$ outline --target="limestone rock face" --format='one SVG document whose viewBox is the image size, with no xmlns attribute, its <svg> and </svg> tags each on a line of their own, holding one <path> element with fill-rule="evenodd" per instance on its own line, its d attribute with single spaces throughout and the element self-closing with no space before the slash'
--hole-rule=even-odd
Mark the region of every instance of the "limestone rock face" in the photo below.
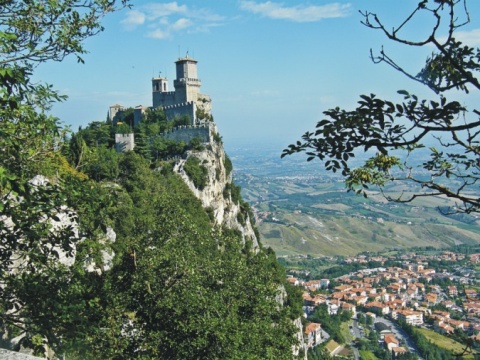
<svg viewBox="0 0 480 360">
<path fill-rule="evenodd" d="M 197 198 L 201 200 L 204 208 L 214 213 L 213 214 L 215 225 L 224 226 L 230 229 L 241 231 L 244 244 L 247 240 L 251 240 L 254 249 L 258 249 L 258 240 L 251 224 L 249 216 L 246 211 L 242 211 L 240 204 L 233 201 L 229 190 L 232 186 L 232 173 L 227 173 L 225 165 L 225 159 L 226 155 L 222 143 L 219 139 L 215 124 L 210 124 L 210 141 L 204 144 L 205 149 L 198 151 L 188 151 L 186 159 L 178 160 L 174 167 L 174 171 L 179 174 L 192 191 Z M 206 186 L 202 189 L 196 188 L 193 182 L 185 171 L 184 166 L 189 157 L 196 157 L 200 162 L 208 171 L 208 178 Z M 244 219 L 244 221 L 239 221 L 239 219 Z"/>
<path fill-rule="evenodd" d="M 0 359 L 7 360 L 32 360 L 45 359 L 38 357 L 27 354 L 17 352 L 5 349 L 0 349 Z"/>
<path fill-rule="evenodd" d="M 305 343 L 304 335 L 304 331 L 301 318 L 298 318 L 294 320 L 294 325 L 297 329 L 297 333 L 294 335 L 296 336 L 298 341 L 298 345 L 293 347 L 292 351 L 293 355 L 298 357 L 299 360 L 302 359 L 298 356 L 300 355 L 300 350 L 304 350 L 304 355 L 303 360 L 307 360 L 307 349 Z"/>
</svg>

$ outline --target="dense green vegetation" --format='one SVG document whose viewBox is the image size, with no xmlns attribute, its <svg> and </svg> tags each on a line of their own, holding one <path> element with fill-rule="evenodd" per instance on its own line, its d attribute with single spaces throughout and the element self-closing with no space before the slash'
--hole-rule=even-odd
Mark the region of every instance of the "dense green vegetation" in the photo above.
<svg viewBox="0 0 480 360">
<path fill-rule="evenodd" d="M 321 304 L 315 308 L 313 314 L 309 316 L 308 321 L 314 322 L 322 324 L 322 328 L 339 344 L 343 344 L 347 341 L 341 332 L 341 323 L 350 321 L 352 315 L 349 311 L 345 311 L 339 310 L 338 314 L 334 315 L 330 315 L 328 312 L 328 306 L 325 304 Z"/>
<path fill-rule="evenodd" d="M 185 172 L 192 181 L 195 187 L 201 190 L 207 185 L 208 177 L 208 170 L 205 166 L 201 164 L 199 159 L 195 157 L 191 156 L 186 160 L 184 167 Z"/>
<path fill-rule="evenodd" d="M 424 336 L 422 332 L 415 328 L 410 325 L 400 322 L 399 324 L 401 327 L 409 336 L 414 342 L 417 349 L 419 353 L 423 358 L 438 359 L 452 359 L 457 357 L 452 354 L 452 346 L 443 348 L 432 342 Z M 459 347 L 462 346 L 458 343 Z"/>
<path fill-rule="evenodd" d="M 0 217 L 0 330 L 4 347 L 13 336 L 19 339 L 16 349 L 22 346 L 41 354 L 48 348 L 68 359 L 290 359 L 296 339 L 292 319 L 298 317 L 301 298 L 292 288 L 283 289 L 285 274 L 271 249 L 243 247 L 239 232 L 213 226 L 210 212 L 205 209 L 165 159 L 185 154 L 185 149 L 202 150 L 197 140 L 187 144 L 164 141 L 158 134 L 172 126 L 184 124 L 186 119 L 166 120 L 161 110 L 147 114 L 146 121 L 133 129 L 139 142 L 136 151 L 119 154 L 113 148 L 113 133 L 131 131 L 132 111 L 127 111 L 121 125 L 98 121 L 70 135 L 59 126 L 58 120 L 47 115 L 51 103 L 65 99 L 48 86 L 31 83 L 30 77 L 37 61 L 61 60 L 68 54 L 83 54 L 82 40 L 101 31 L 100 18 L 115 9 L 115 2 L 101 0 L 90 3 L 73 1 L 33 2 L 7 2 L 0 7 L 0 107 Z M 33 23 L 29 17 L 31 13 L 46 14 Z M 47 28 L 50 38 L 43 37 Z"/>
<path fill-rule="evenodd" d="M 377 333 L 374 331 L 369 331 L 368 337 L 357 340 L 357 346 L 360 352 L 366 354 L 368 358 L 375 359 L 379 359 L 390 360 L 391 356 L 387 350 L 382 346 L 378 342 L 379 338 Z"/>
<path fill-rule="evenodd" d="M 232 232 L 222 233 L 218 230 L 212 234 L 212 226 L 207 214 L 179 177 L 168 171 L 160 173 L 151 171 L 147 162 L 139 154 L 127 153 L 120 160 L 120 177 L 118 183 L 121 187 L 114 190 L 118 201 L 107 210 L 118 238 L 113 248 L 116 254 L 113 268 L 98 279 L 94 274 L 96 286 L 92 319 L 102 331 L 91 334 L 80 343 L 78 339 L 67 351 L 81 358 L 115 357 L 119 354 L 129 357 L 153 357 L 159 353 L 165 358 L 246 358 L 260 356 L 264 358 L 288 358 L 293 339 L 289 308 L 277 309 L 274 297 L 283 274 L 276 264 L 274 253 L 262 252 L 254 256 L 250 253 L 242 255 L 239 238 Z"/>
<path fill-rule="evenodd" d="M 287 359 L 291 357 L 291 347 L 295 341 L 292 319 L 300 315 L 301 296 L 296 289 L 288 288 L 284 308 L 276 302 L 285 274 L 271 250 L 261 250 L 256 254 L 250 250 L 241 248 L 241 239 L 236 232 L 213 228 L 210 217 L 178 175 L 165 162 L 161 172 L 152 170 L 150 161 L 141 154 L 133 152 L 118 154 L 108 147 L 108 137 L 103 141 L 89 142 L 104 126 L 94 124 L 72 135 L 69 144 L 52 150 L 39 170 L 36 162 L 22 164 L 26 179 L 40 172 L 62 187 L 48 185 L 34 193 L 22 207 L 10 205 L 6 214 L 30 227 L 35 220 L 27 210 L 38 211 L 40 205 L 54 217 L 63 203 L 72 209 L 81 229 L 78 238 L 71 234 L 62 249 L 76 249 L 76 261 L 73 267 L 60 267 L 53 272 L 41 268 L 34 276 L 23 276 L 15 281 L 13 276 L 3 294 L 8 294 L 2 305 L 6 310 L 14 299 L 22 304 L 20 313 L 31 321 L 22 328 L 27 335 L 23 344 L 40 350 L 45 343 L 72 358 L 115 358 L 119 356 L 131 358 L 154 358 L 160 353 L 164 359 L 193 358 L 256 358 Z M 82 173 L 63 160 L 72 154 L 77 143 L 91 156 Z M 49 242 L 45 235 L 48 227 L 37 221 L 38 226 L 29 230 L 30 241 Z M 106 227 L 111 227 L 116 233 L 116 243 L 101 242 Z M 4 329 L 12 336 L 18 333 L 15 318 Z M 115 254 L 111 264 L 104 261 L 103 251 Z M 86 262 L 95 264 L 96 272 L 85 272 Z M 14 251 L 27 251 L 33 257 L 36 249 L 25 247 Z M 42 205 L 46 195 L 51 199 L 48 205 Z M 196 182 L 197 188 L 206 184 Z"/>
</svg>

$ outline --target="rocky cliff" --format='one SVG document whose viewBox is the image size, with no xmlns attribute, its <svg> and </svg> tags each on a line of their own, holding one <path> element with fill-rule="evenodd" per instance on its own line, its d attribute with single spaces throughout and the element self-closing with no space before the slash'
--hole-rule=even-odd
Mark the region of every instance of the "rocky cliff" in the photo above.
<svg viewBox="0 0 480 360">
<path fill-rule="evenodd" d="M 204 144 L 204 148 L 200 150 L 188 151 L 185 158 L 177 161 L 174 167 L 174 171 L 179 174 L 198 199 L 200 199 L 204 208 L 209 210 L 214 220 L 215 224 L 229 229 L 238 230 L 242 235 L 244 245 L 250 240 L 252 244 L 252 247 L 256 252 L 259 248 L 259 240 L 255 232 L 252 218 L 252 213 L 247 210 L 248 205 L 239 201 L 235 201 L 235 196 L 232 196 L 232 191 L 235 187 L 230 164 L 224 149 L 223 144 L 218 135 L 217 128 L 213 122 L 210 127 L 210 140 Z M 189 158 L 196 157 L 205 169 L 206 179 L 206 185 L 201 188 L 198 188 L 185 170 L 185 166 Z M 295 337 L 299 343 L 292 348 L 292 353 L 295 357 L 299 357 L 300 351 L 305 349 L 302 323 L 300 318 L 296 318 L 293 323 L 297 331 Z M 284 288 L 280 286 L 275 300 L 283 306 L 286 293 Z M 306 351 L 303 351 L 304 359 L 307 359 Z"/>
<path fill-rule="evenodd" d="M 238 200 L 233 196 L 232 191 L 235 187 L 229 162 L 224 150 L 223 144 L 214 123 L 210 124 L 210 140 L 199 150 L 188 151 L 185 158 L 177 161 L 174 167 L 174 171 L 179 174 L 192 191 L 196 197 L 202 201 L 203 206 L 212 216 L 215 224 L 230 229 L 239 231 L 242 235 L 243 243 L 251 241 L 253 249 L 258 249 L 259 245 L 257 236 L 252 225 L 251 213 L 248 210 L 248 205 Z M 198 159 L 200 165 L 204 169 L 206 180 L 205 185 L 200 187 L 196 185 L 187 172 L 185 168 L 188 159 L 192 157 Z"/>
</svg>

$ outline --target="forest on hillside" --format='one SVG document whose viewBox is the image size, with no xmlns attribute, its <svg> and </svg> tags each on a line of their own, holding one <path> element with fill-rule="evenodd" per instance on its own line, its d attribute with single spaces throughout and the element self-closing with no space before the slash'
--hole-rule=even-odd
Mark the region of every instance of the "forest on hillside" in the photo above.
<svg viewBox="0 0 480 360">
<path fill-rule="evenodd" d="M 84 3 L 73 0 L 54 2 L 8 2 L 0 9 L 0 15 L 16 14 L 0 18 L 0 173 L 0 234 L 0 318 L 1 346 L 14 350 L 31 349 L 35 355 L 73 359 L 178 358 L 227 359 L 291 359 L 298 329 L 292 323 L 301 313 L 301 300 L 297 293 L 284 291 L 285 273 L 270 249 L 244 247 L 239 232 L 215 225 L 210 215 L 180 177 L 172 171 L 173 163 L 163 159 L 173 154 L 184 157 L 187 151 L 204 151 L 204 145 L 194 140 L 190 144 L 167 142 L 155 137 L 163 126 L 172 126 L 160 111 L 147 118 L 143 125 L 135 129 L 138 145 L 136 152 L 117 153 L 113 148 L 114 133 L 121 130 L 108 121 L 93 123 L 73 134 L 60 125 L 60 120 L 48 115 L 52 104 L 66 99 L 51 86 L 31 81 L 37 62 L 61 61 L 67 56 L 76 56 L 82 62 L 83 40 L 102 31 L 101 20 L 107 13 L 126 6 L 126 2 L 97 1 Z M 202 164 L 192 164 L 189 176 L 202 178 Z M 40 14 L 34 23 L 30 21 L 30 14 Z"/>
</svg>

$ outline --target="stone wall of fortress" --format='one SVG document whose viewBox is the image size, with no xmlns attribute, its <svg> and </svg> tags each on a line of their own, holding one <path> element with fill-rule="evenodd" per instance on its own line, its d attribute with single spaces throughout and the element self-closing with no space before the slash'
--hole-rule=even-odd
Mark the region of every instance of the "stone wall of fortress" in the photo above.
<svg viewBox="0 0 480 360">
<path fill-rule="evenodd" d="M 178 127 L 168 132 L 161 134 L 161 136 L 165 139 L 177 141 L 183 141 L 188 144 L 193 138 L 200 138 L 203 143 L 207 143 L 211 141 L 211 127 L 208 123 L 203 125 L 185 126 Z"/>
<path fill-rule="evenodd" d="M 187 116 L 188 116 L 192 124 L 194 122 L 196 110 L 196 103 L 192 101 L 193 102 L 186 102 L 178 104 L 173 105 L 163 106 L 163 109 L 167 118 L 168 119 L 172 119 L 176 117 Z"/>
</svg>

